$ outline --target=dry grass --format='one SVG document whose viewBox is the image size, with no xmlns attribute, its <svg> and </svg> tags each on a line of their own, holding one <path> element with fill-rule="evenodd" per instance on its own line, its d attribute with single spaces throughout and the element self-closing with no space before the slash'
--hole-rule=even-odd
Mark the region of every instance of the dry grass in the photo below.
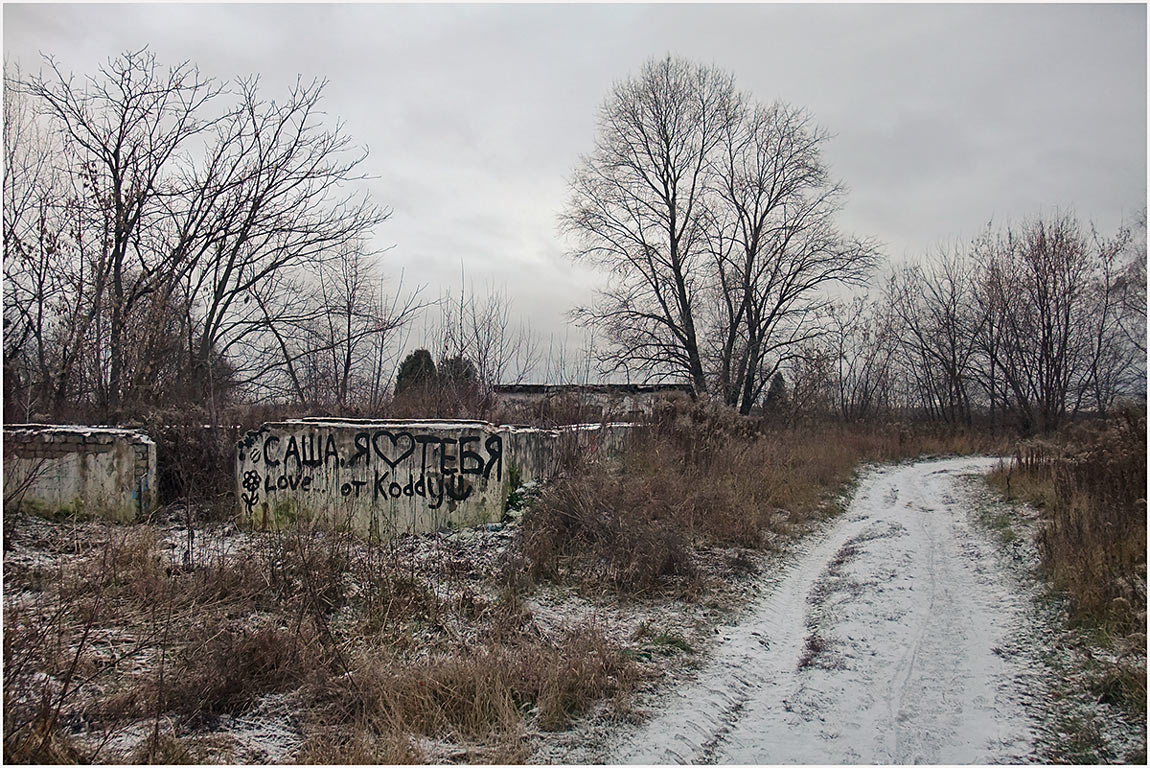
<svg viewBox="0 0 1150 768">
<path fill-rule="evenodd" d="M 313 734 L 303 752 L 318 756 L 328 753 L 326 745 L 343 740 L 349 733 L 365 733 L 385 741 L 396 734 L 434 738 L 448 738 L 457 743 L 477 745 L 485 761 L 497 755 L 521 761 L 527 753 L 518 751 L 529 723 L 545 730 L 560 729 L 601 700 L 625 694 L 638 678 L 632 661 L 592 627 L 581 627 L 552 642 L 505 637 L 411 660 L 377 647 L 370 653 L 357 654 L 347 679 L 330 679 L 317 700 L 317 718 L 323 729 Z"/>
<path fill-rule="evenodd" d="M 468 762 L 523 762 L 528 756 L 527 732 L 560 728 L 600 703 L 624 695 L 639 677 L 633 660 L 594 627 L 581 626 L 553 638 L 540 633 L 513 594 L 499 599 L 492 584 L 478 591 L 455 552 L 425 563 L 405 556 L 400 546 L 365 544 L 347 533 L 304 528 L 253 537 L 255 549 L 182 568 L 151 525 L 117 526 L 89 523 L 98 543 L 67 559 L 50 575 L 6 566 L 6 588 L 23 591 L 24 601 L 6 603 L 4 745 L 7 762 L 196 761 L 198 755 L 187 736 L 214 730 L 222 716 L 242 716 L 271 695 L 287 696 L 305 743 L 293 755 L 304 762 L 417 762 L 429 758 L 422 740 L 456 745 L 447 756 Z M 112 735 L 154 722 L 154 733 L 128 752 L 101 751 Z M 77 740 L 77 730 L 97 737 Z"/>
<path fill-rule="evenodd" d="M 544 632 L 524 605 L 522 588 L 542 579 L 572 581 L 591 591 L 706 598 L 717 582 L 754 571 L 750 550 L 765 548 L 834 507 L 828 503 L 864 461 L 983 448 L 967 435 L 855 427 L 786 428 L 691 408 L 664 411 L 616 463 L 569 465 L 566 477 L 551 485 L 525 518 L 507 561 L 476 566 L 467 544 L 418 560 L 404 541 L 368 545 L 345 531 L 322 531 L 304 525 L 276 533 L 244 535 L 247 548 L 228 553 L 175 548 L 152 524 L 118 526 L 98 522 L 56 521 L 29 533 L 14 525 L 15 543 L 36 556 L 5 560 L 4 753 L 7 762 L 182 761 L 208 759 L 196 739 L 273 701 L 288 710 L 303 743 L 287 757 L 306 762 L 522 762 L 540 731 L 568 728 L 572 720 L 604 706 L 625 715 L 629 693 L 659 666 L 592 624 Z M 649 644 L 659 653 L 689 652 L 686 640 L 664 628 Z M 116 735 L 148 733 L 125 751 Z M 703 563 L 698 553 L 708 546 L 720 552 Z"/>
<path fill-rule="evenodd" d="M 149 695 L 160 712 L 177 715 L 188 724 L 210 722 L 215 715 L 242 713 L 264 694 L 293 690 L 306 682 L 314 674 L 322 675 L 331 662 L 310 621 L 302 621 L 298 628 L 282 627 L 267 621 L 251 627 L 251 622 L 220 622 L 209 620 L 189 630 L 180 639 L 180 647 L 167 674 L 153 680 Z"/>
<path fill-rule="evenodd" d="M 1146 725 L 1146 422 L 1144 410 L 1124 410 L 1104 420 L 1087 421 L 1040 440 L 1027 440 L 1016 446 L 1013 457 L 990 476 L 990 482 L 1008 498 L 1019 500 L 1038 510 L 1036 542 L 1042 567 L 1052 587 L 1067 597 L 1070 624 L 1065 647 L 1072 649 L 1071 661 L 1056 661 L 1052 669 L 1056 681 L 1054 691 L 1057 700 L 1103 705 L 1096 713 L 1071 709 L 1059 716 L 1055 752 L 1051 757 L 1057 761 L 1145 763 L 1145 741 L 1132 743 L 1130 754 L 1115 754 L 1099 726 L 1101 719 Z"/>
<path fill-rule="evenodd" d="M 588 587 L 632 594 L 669 593 L 688 596 L 705 592 L 704 576 L 694 567 L 693 552 L 700 547 L 768 548 L 777 537 L 787 537 L 834 508 L 827 503 L 840 493 L 862 464 L 872 461 L 888 461 L 928 454 L 957 454 L 994 451 L 1001 441 L 972 432 L 927 428 L 857 426 L 830 424 L 801 428 L 769 425 L 700 407 L 662 412 L 651 427 L 636 434 L 620 461 L 578 467 L 548 487 L 525 520 L 518 558 L 509 567 L 508 580 L 523 587 L 542 580 L 573 581 Z"/>
<path fill-rule="evenodd" d="M 1045 441 L 1030 441 L 1019 444 L 1010 463 L 991 475 L 991 481 L 1009 497 L 1030 503 L 1041 511 L 1043 523 L 1037 540 L 1044 567 L 1056 588 L 1069 595 L 1072 618 L 1081 623 L 1113 625 L 1121 631 L 1145 631 L 1146 590 L 1146 413 L 1128 410 L 1100 423 L 1084 424 Z"/>
</svg>

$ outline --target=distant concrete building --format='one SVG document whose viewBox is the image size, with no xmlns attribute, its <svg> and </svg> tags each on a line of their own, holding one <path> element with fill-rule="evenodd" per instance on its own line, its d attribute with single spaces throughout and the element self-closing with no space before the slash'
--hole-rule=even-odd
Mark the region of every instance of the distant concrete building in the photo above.
<svg viewBox="0 0 1150 768">
<path fill-rule="evenodd" d="M 666 384 L 646 385 L 624 384 L 570 385 L 506 384 L 493 386 L 497 407 L 504 420 L 550 421 L 556 424 L 638 420 L 652 414 L 656 402 L 661 400 L 692 397 L 692 388 L 685 384 Z"/>
</svg>

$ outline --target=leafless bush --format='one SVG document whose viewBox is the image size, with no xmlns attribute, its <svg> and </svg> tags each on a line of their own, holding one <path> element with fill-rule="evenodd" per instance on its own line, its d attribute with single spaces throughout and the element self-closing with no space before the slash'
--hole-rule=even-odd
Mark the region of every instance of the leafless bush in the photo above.
<svg viewBox="0 0 1150 768">
<path fill-rule="evenodd" d="M 675 512 L 667 507 L 665 495 L 651 496 L 652 484 L 637 479 L 630 483 L 623 482 L 609 470 L 598 468 L 576 478 L 562 479 L 546 490 L 525 521 L 521 546 L 527 573 L 532 580 L 556 579 L 573 569 L 597 583 L 602 583 L 621 591 L 648 591 L 663 583 L 665 577 L 686 577 L 692 574 L 688 533 L 676 529 Z"/>
<path fill-rule="evenodd" d="M 668 439 L 674 447 L 682 453 L 685 461 L 695 464 L 709 464 L 720 451 L 733 440 L 747 440 L 759 433 L 761 426 L 758 420 L 741 415 L 734 410 L 714 401 L 675 398 L 661 400 L 656 403 L 650 421 L 650 429 L 653 434 Z"/>
<path fill-rule="evenodd" d="M 239 714 L 263 694 L 297 688 L 310 676 L 323 669 L 324 654 L 315 629 L 306 619 L 293 629 L 265 623 L 252 626 L 248 623 L 217 621 L 204 622 L 186 632 L 181 638 L 173 669 L 160 680 L 153 681 L 158 710 L 177 714 L 193 722 L 198 718 L 222 714 Z"/>
<path fill-rule="evenodd" d="M 156 442 L 158 496 L 162 505 L 178 502 L 194 506 L 212 520 L 227 516 L 234 506 L 234 497 L 232 468 L 234 463 L 235 444 L 242 432 L 238 427 L 212 424 L 206 414 L 185 412 L 178 414 L 167 411 L 151 414 L 144 430 Z"/>
</svg>

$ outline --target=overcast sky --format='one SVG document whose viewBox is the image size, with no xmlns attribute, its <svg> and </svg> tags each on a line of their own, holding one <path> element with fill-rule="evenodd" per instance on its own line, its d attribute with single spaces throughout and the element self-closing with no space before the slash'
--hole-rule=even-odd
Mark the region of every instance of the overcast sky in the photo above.
<svg viewBox="0 0 1150 768">
<path fill-rule="evenodd" d="M 669 54 L 716 65 L 733 73 L 739 87 L 765 102 L 779 99 L 805 108 L 835 136 L 824 152 L 831 169 L 851 189 L 841 221 L 846 230 L 880 239 L 893 259 L 914 258 L 943 240 L 970 239 L 991 219 L 999 223 L 1062 207 L 1110 232 L 1145 206 L 1147 174 L 1147 11 L 1143 5 L 368 5 L 4 4 L 4 57 L 28 73 L 40 67 L 40 53 L 51 54 L 67 69 L 84 75 L 118 52 L 150 46 L 164 65 L 191 59 L 204 73 L 223 79 L 259 73 L 266 96 L 281 95 L 297 76 L 327 78 L 326 112 L 345 121 L 347 134 L 371 151 L 366 164 L 374 197 L 395 213 L 377 232 L 387 272 L 438 291 L 459 283 L 460 258 L 476 288 L 502 287 L 536 331 L 563 334 L 566 310 L 588 298 L 598 276 L 567 261 L 556 218 L 567 200 L 567 180 L 580 155 L 593 147 L 596 111 L 615 81 L 637 73 L 645 59 Z"/>
</svg>

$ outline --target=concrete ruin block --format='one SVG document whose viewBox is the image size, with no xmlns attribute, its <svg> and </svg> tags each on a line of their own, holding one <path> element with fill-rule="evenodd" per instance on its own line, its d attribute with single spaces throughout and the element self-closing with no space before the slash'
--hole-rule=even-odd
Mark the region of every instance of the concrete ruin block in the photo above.
<svg viewBox="0 0 1150 768">
<path fill-rule="evenodd" d="M 466 526 L 500 519 L 507 490 L 508 470 L 504 434 L 487 422 L 421 421 L 304 420 L 266 424 L 247 435 L 237 445 L 236 480 L 241 512 L 251 526 L 262 529 L 282 527 L 300 521 L 317 521 L 333 525 L 345 525 L 370 538 L 386 539 L 399 533 L 432 531 L 448 525 Z"/>
<path fill-rule="evenodd" d="M 553 430 L 497 426 L 484 421 L 356 420 L 303 419 L 264 424 L 237 443 L 235 480 L 242 518 L 256 529 L 280 528 L 302 521 L 349 528 L 368 538 L 385 540 L 399 534 L 431 532 L 446 527 L 463 527 L 499 521 L 513 482 L 549 480 L 559 465 L 564 438 L 576 440 L 576 450 L 599 445 L 607 438 L 617 441 L 630 425 L 583 425 Z"/>
<path fill-rule="evenodd" d="M 27 424 L 4 426 L 4 504 L 18 502 L 25 506 L 51 513 L 87 513 L 129 522 L 152 510 L 156 504 L 156 445 L 147 435 L 139 431 L 101 427 Z"/>
</svg>

